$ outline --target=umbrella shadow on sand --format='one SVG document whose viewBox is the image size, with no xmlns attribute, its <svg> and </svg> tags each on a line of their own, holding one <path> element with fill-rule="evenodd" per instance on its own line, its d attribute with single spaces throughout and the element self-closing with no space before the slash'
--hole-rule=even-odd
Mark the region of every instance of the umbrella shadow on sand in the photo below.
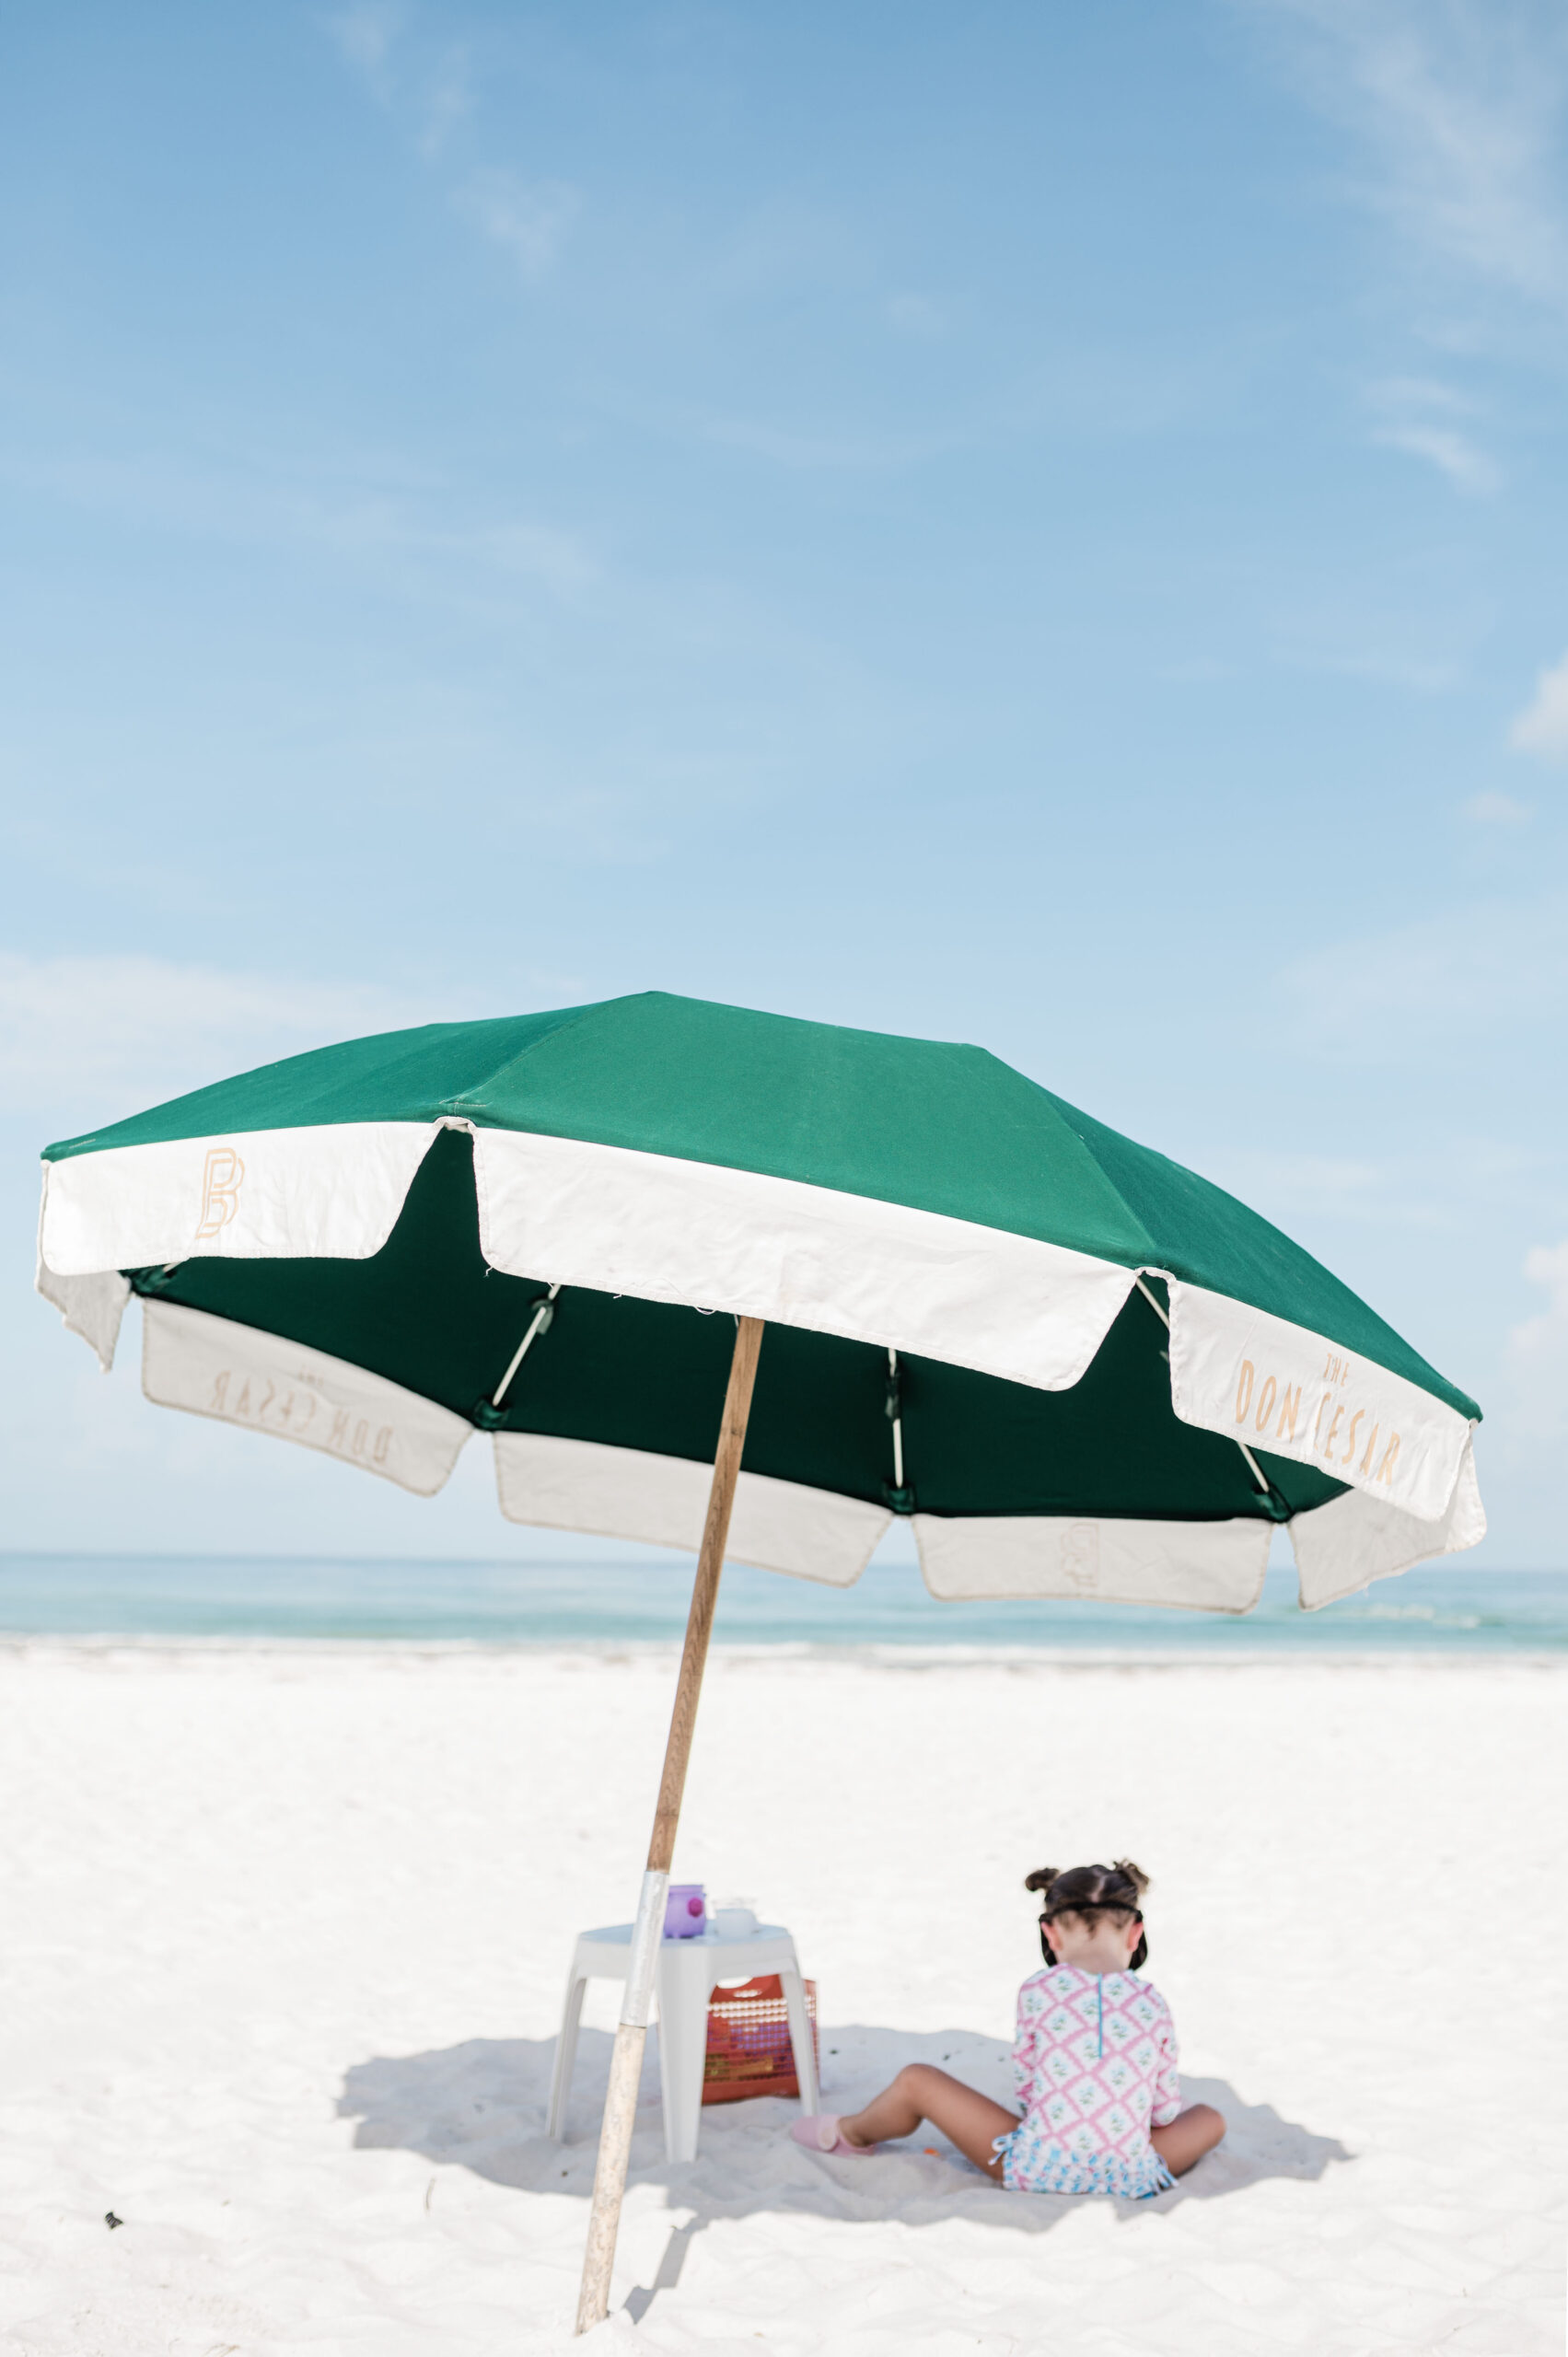
<svg viewBox="0 0 1568 2357">
<path fill-rule="evenodd" d="M 931 2128 L 869 2162 L 819 2157 L 796 2145 L 786 2133 L 798 2106 L 766 2096 L 703 2109 L 698 2159 L 672 2164 L 665 2156 L 653 2038 L 641 2088 L 629 2183 L 664 2187 L 668 2207 L 688 2214 L 674 2228 L 652 2282 L 634 2289 L 624 2305 L 634 2321 L 677 2282 L 692 2240 L 713 2220 L 788 2209 L 853 2223 L 897 2214 L 911 2226 L 962 2216 L 1025 2234 L 1049 2233 L 1083 2198 L 1008 2193 L 990 2184 Z M 612 2038 L 606 2031 L 582 2030 L 563 2142 L 544 2134 L 554 2040 L 474 2039 L 450 2049 L 360 2062 L 346 2073 L 338 2115 L 355 2120 L 354 2148 L 403 2149 L 523 2192 L 589 2198 Z M 1154 2214 L 1273 2178 L 1315 2179 L 1352 2155 L 1341 2142 L 1281 2118 L 1270 2105 L 1247 2103 L 1223 2080 L 1183 2077 L 1184 2098 L 1214 2104 L 1228 2119 L 1226 2141 L 1173 2189 L 1151 2201 L 1110 2204 L 1122 2218 Z M 937 2062 L 1004 2102 L 1011 2101 L 1009 2046 L 965 2030 L 919 2035 L 856 2025 L 820 2030 L 825 2108 L 853 2110 L 908 2061 Z"/>
</svg>

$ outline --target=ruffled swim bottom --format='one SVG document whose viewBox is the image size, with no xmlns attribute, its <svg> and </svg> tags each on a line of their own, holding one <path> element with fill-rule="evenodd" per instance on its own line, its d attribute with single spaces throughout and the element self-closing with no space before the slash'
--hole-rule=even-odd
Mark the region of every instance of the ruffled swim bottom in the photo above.
<svg viewBox="0 0 1568 2357">
<path fill-rule="evenodd" d="M 1058 2140 L 1044 2135 L 1026 2124 L 994 2141 L 993 2148 L 1003 2158 L 1003 2182 L 1009 2189 L 1034 2193 L 1103 2194 L 1133 2200 L 1152 2198 L 1176 2183 L 1158 2154 L 1148 2142 L 1132 2155 L 1111 2153 L 1076 2155 Z"/>
</svg>

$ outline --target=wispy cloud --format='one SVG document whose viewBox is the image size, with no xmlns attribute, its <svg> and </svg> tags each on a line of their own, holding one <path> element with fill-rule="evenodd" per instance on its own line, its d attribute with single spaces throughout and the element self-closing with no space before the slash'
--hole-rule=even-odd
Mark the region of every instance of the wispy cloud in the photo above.
<svg viewBox="0 0 1568 2357">
<path fill-rule="evenodd" d="M 527 182 L 510 170 L 490 169 L 473 173 L 458 192 L 457 206 L 484 235 L 511 253 L 525 279 L 538 281 L 552 268 L 582 203 L 577 190 L 561 181 Z"/>
<path fill-rule="evenodd" d="M 1373 437 L 1379 443 L 1431 464 L 1455 489 L 1471 495 L 1494 491 L 1503 482 L 1502 470 L 1476 438 L 1467 422 L 1475 410 L 1473 402 L 1446 384 L 1427 378 L 1401 377 L 1384 380 L 1369 388 L 1369 403 L 1381 419 Z"/>
<path fill-rule="evenodd" d="M 1539 673 L 1533 697 L 1511 726 L 1507 741 L 1514 749 L 1554 761 L 1568 760 L 1568 653 Z"/>
<path fill-rule="evenodd" d="M 327 16 L 322 21 L 326 30 L 343 59 L 377 99 L 384 104 L 390 96 L 390 60 L 394 42 L 405 20 L 405 10 L 389 0 L 355 0 L 355 4 Z"/>
<path fill-rule="evenodd" d="M 1239 667 L 1235 663 L 1210 656 L 1194 656 L 1176 659 L 1156 666 L 1155 676 L 1160 679 L 1176 685 L 1191 686 L 1212 685 L 1230 681 L 1239 676 Z"/>
<path fill-rule="evenodd" d="M 1353 1157 L 1260 1148 L 1237 1148 L 1226 1155 L 1206 1157 L 1205 1174 L 1282 1224 L 1305 1216 L 1380 1223 L 1415 1219 L 1422 1225 L 1434 1224 L 1430 1212 L 1411 1211 L 1411 1173 L 1391 1164 Z"/>
<path fill-rule="evenodd" d="M 942 307 L 928 296 L 914 292 L 904 292 L 890 296 L 885 304 L 885 315 L 889 325 L 900 334 L 918 340 L 937 340 L 947 332 L 949 321 Z"/>
<path fill-rule="evenodd" d="M 822 432 L 760 418 L 711 415 L 692 422 L 699 437 L 718 446 L 738 450 L 789 470 L 832 472 L 892 471 L 922 464 L 953 447 L 956 437 L 949 435 L 851 434 Z"/>
<path fill-rule="evenodd" d="M 1425 616 L 1404 610 L 1368 607 L 1359 611 L 1341 606 L 1283 619 L 1274 638 L 1279 659 L 1289 667 L 1355 679 L 1427 697 L 1449 691 L 1464 675 L 1466 657 L 1458 625 L 1463 617 L 1452 618 L 1446 632 L 1433 629 Z"/>
<path fill-rule="evenodd" d="M 467 52 L 455 49 L 442 55 L 421 102 L 423 121 L 417 142 L 422 154 L 432 159 L 440 154 L 459 123 L 469 114 L 473 101 Z"/>
<path fill-rule="evenodd" d="M 1463 806 L 1463 815 L 1476 825 L 1510 829 L 1527 824 L 1534 813 L 1531 807 L 1501 791 L 1486 791 L 1470 797 Z"/>
<path fill-rule="evenodd" d="M 475 108 L 470 52 L 462 43 L 434 41 L 411 22 L 409 11 L 394 0 L 354 0 L 354 4 L 319 20 L 339 53 L 360 85 L 395 123 L 412 148 L 430 166 L 437 163 Z M 509 249 L 527 277 L 537 278 L 552 264 L 565 229 L 579 205 L 577 192 L 560 182 L 526 183 L 505 169 L 476 169 L 455 191 L 456 208 L 484 234 Z"/>
<path fill-rule="evenodd" d="M 1568 24 L 1560 9 L 1519 0 L 1453 0 L 1439 8 L 1419 0 L 1251 0 L 1251 13 L 1295 36 L 1291 52 L 1299 86 L 1317 107 L 1357 135 L 1365 160 L 1354 192 L 1413 246 L 1490 287 L 1568 311 L 1568 221 L 1562 179 L 1562 121 L 1568 92 Z"/>
<path fill-rule="evenodd" d="M 286 976 L 236 972 L 145 956 L 68 955 L 40 958 L 0 953 L 0 1101 L 8 1113 L 69 1107 L 77 1120 L 111 1119 L 261 1062 L 346 1037 L 429 1018 L 394 993 L 373 986 L 302 981 Z"/>
<path fill-rule="evenodd" d="M 262 453 L 210 466 L 144 450 L 117 457 L 67 455 L 0 464 L 0 481 L 96 512 L 128 517 L 175 534 L 254 545 L 308 547 L 352 561 L 402 567 L 401 586 L 430 590 L 484 580 L 491 588 L 531 584 L 563 600 L 579 597 L 601 577 L 598 560 L 579 535 L 532 517 L 471 519 L 461 515 L 462 501 L 452 486 L 345 458 L 333 466 L 300 463 Z"/>
<path fill-rule="evenodd" d="M 1535 1438 L 1553 1437 L 1568 1430 L 1568 1239 L 1553 1246 L 1535 1247 L 1527 1252 L 1523 1267 L 1526 1277 L 1547 1293 L 1545 1309 L 1514 1327 L 1508 1338 L 1507 1363 L 1516 1386 L 1514 1422 L 1520 1434 Z"/>
<path fill-rule="evenodd" d="M 1295 1044 L 1305 1055 L 1347 1065 L 1409 1067 L 1412 1057 L 1506 1031 L 1516 1036 L 1560 1026 L 1568 1009 L 1568 899 L 1555 893 L 1529 902 L 1493 901 L 1441 913 L 1376 936 L 1342 943 L 1290 964 L 1279 980 L 1284 1000 L 1294 1008 Z"/>
<path fill-rule="evenodd" d="M 1497 464 L 1467 435 L 1450 427 L 1413 422 L 1382 428 L 1376 437 L 1380 443 L 1429 463 L 1455 488 L 1470 495 L 1497 490 L 1504 477 Z"/>
<path fill-rule="evenodd" d="M 82 953 L 36 957 L 0 952 L 0 1119 L 24 1123 L 35 1144 L 110 1120 L 263 1063 L 344 1039 L 438 1021 L 490 1016 L 517 1006 L 580 1004 L 618 986 L 617 976 L 521 961 L 487 973 L 476 998 L 444 998 L 382 981 L 345 981 L 142 955 Z M 646 849 L 616 842 L 607 855 L 642 861 Z M 616 816 L 606 796 L 599 816 L 608 827 Z"/>
</svg>

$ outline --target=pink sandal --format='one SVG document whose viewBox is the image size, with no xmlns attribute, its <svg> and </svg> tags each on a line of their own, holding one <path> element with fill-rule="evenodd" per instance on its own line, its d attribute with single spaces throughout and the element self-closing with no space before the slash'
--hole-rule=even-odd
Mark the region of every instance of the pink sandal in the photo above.
<svg viewBox="0 0 1568 2357">
<path fill-rule="evenodd" d="M 793 2123 L 789 2132 L 795 2141 L 811 2150 L 832 2155 L 851 2155 L 859 2157 L 877 2153 L 880 2149 L 878 2145 L 856 2146 L 848 2142 L 840 2134 L 839 2115 L 817 2115 L 805 2117 Z"/>
</svg>

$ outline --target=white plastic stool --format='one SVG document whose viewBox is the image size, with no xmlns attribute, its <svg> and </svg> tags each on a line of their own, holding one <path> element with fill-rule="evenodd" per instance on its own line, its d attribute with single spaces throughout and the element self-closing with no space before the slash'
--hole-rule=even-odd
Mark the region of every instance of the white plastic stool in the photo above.
<svg viewBox="0 0 1568 2357">
<path fill-rule="evenodd" d="M 720 1938 L 710 1926 L 700 1937 L 661 1940 L 656 1974 L 666 2154 L 670 2162 L 693 2160 L 697 2154 L 710 1998 L 717 1981 L 777 1972 L 784 2000 L 803 2112 L 809 2117 L 819 2108 L 815 2057 L 803 1983 L 792 1938 L 784 1927 L 761 1926 L 742 1938 Z M 586 1983 L 591 1979 L 626 1979 L 633 1926 L 624 1924 L 583 1933 L 577 1940 L 569 1977 L 552 2080 L 546 2133 L 558 2141 L 563 2131 Z"/>
</svg>

